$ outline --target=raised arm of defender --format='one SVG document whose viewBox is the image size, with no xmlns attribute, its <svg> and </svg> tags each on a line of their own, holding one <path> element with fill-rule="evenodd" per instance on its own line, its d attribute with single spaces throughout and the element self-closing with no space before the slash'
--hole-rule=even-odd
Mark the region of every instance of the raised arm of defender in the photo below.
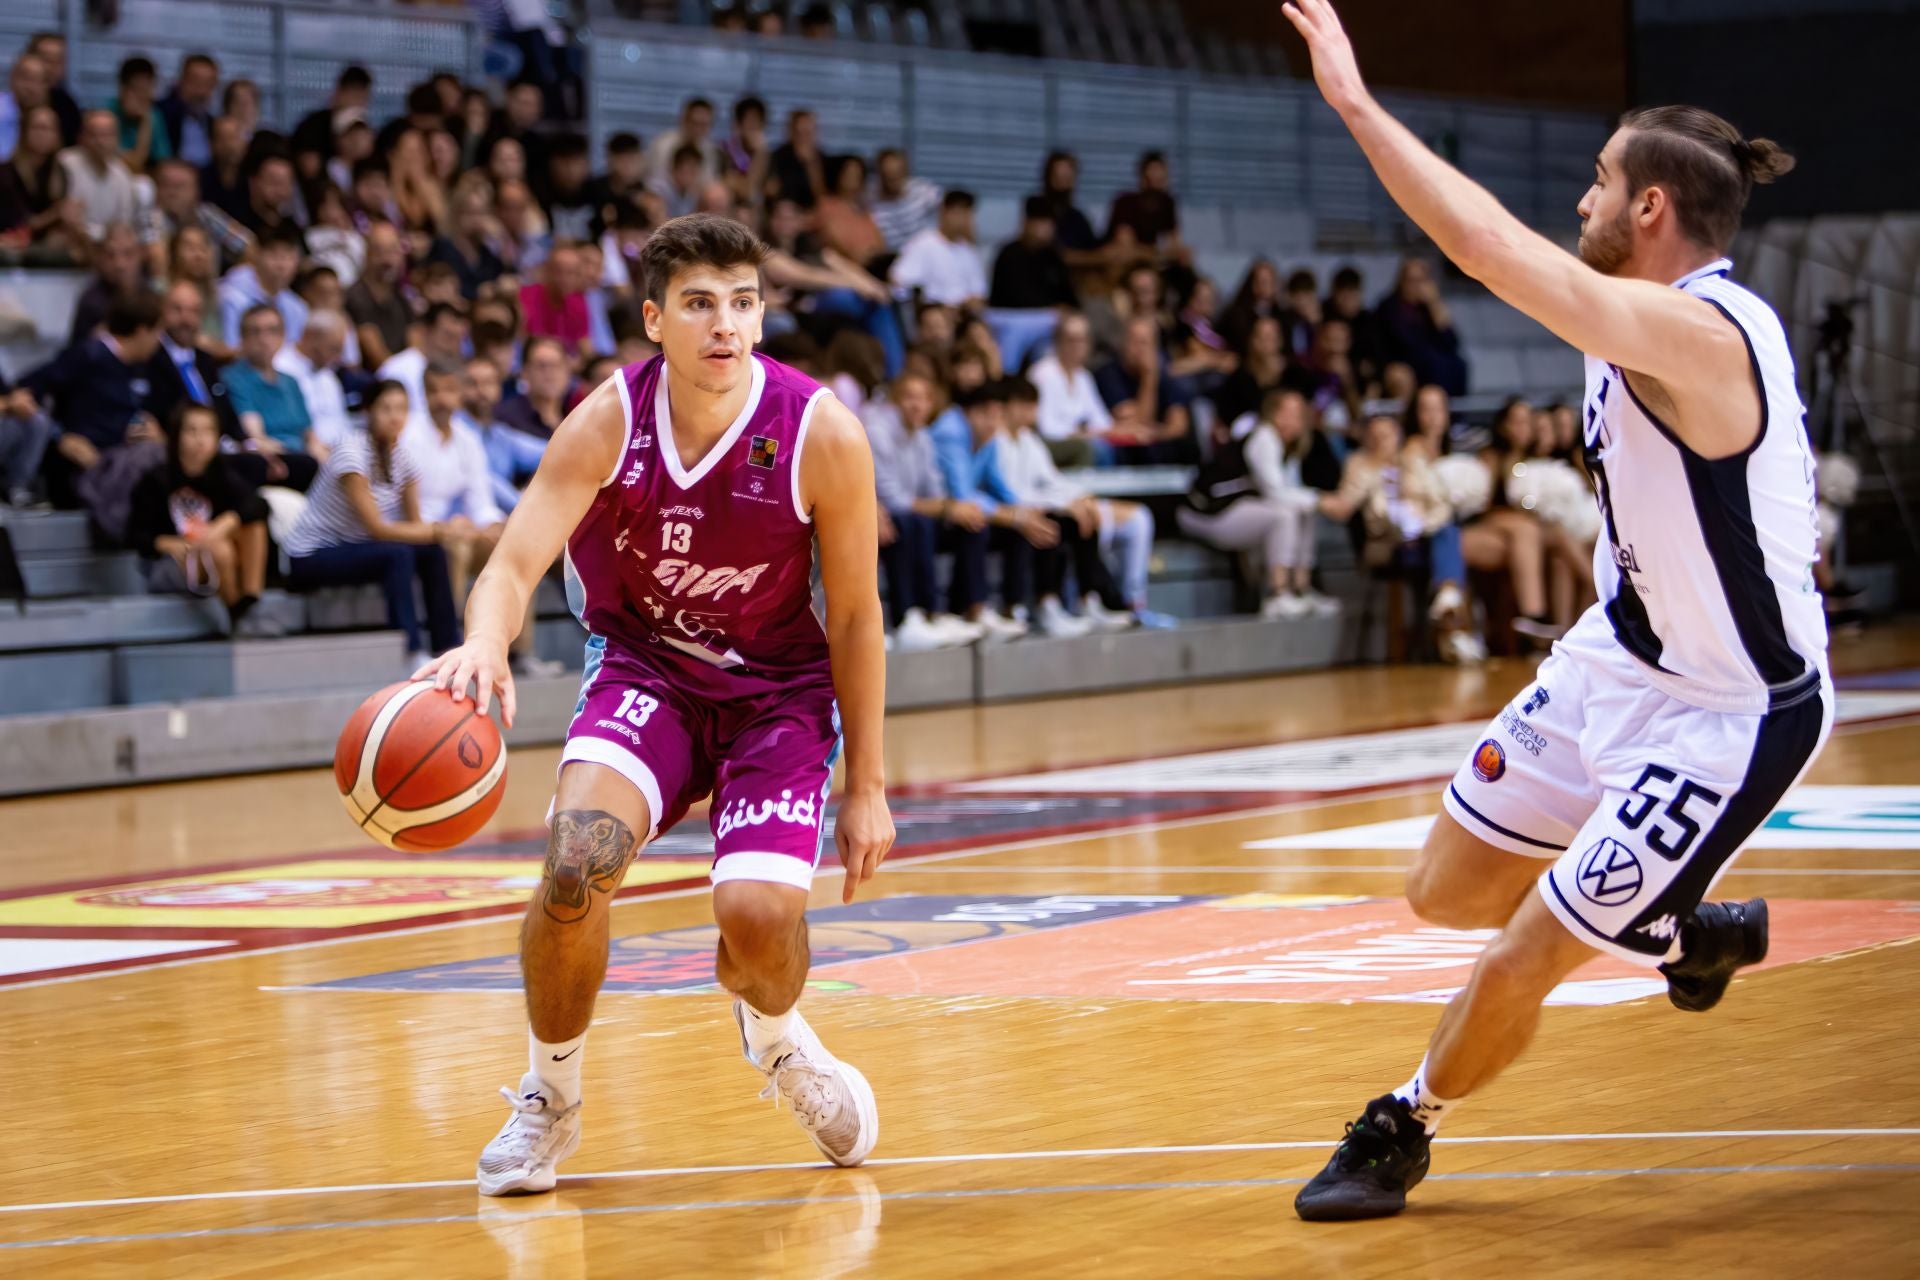
<svg viewBox="0 0 1920 1280">
<path fill-rule="evenodd" d="M 563 548 L 622 454 L 628 430 L 616 380 L 608 379 L 568 415 L 555 432 L 531 482 L 509 518 L 498 545 L 472 587 L 466 610 L 466 642 L 421 667 L 414 679 L 432 678 L 439 687 L 451 689 L 456 699 L 464 696 L 470 682 L 478 682 L 477 705 L 483 715 L 497 690 L 505 723 L 512 726 L 517 703 L 508 662 L 508 647 L 525 616 L 527 600 Z"/>
<path fill-rule="evenodd" d="M 1603 275 L 1524 225 L 1483 188 L 1443 160 L 1371 98 L 1361 78 L 1349 40 L 1327 0 L 1295 0 L 1283 9 L 1308 43 L 1319 89 L 1349 128 L 1391 196 L 1448 258 L 1503 299 L 1578 349 L 1658 382 L 1678 409 L 1674 429 L 1697 451 L 1712 458 L 1734 452 L 1750 443 L 1760 415 L 1757 387 L 1746 404 L 1724 404 L 1724 388 L 1751 384 L 1746 348 L 1738 330 L 1707 302 L 1661 283 Z M 1694 407 L 1689 391 L 1713 387 L 1721 401 Z M 1659 188 L 1649 188 L 1649 199 L 1665 199 Z"/>
</svg>

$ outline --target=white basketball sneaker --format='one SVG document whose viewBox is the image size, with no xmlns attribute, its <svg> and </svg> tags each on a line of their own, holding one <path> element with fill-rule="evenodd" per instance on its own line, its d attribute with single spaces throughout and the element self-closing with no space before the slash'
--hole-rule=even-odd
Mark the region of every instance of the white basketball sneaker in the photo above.
<svg viewBox="0 0 1920 1280">
<path fill-rule="evenodd" d="M 801 1126 L 824 1156 L 838 1166 L 859 1166 L 873 1150 L 879 1134 L 877 1106 L 872 1087 L 860 1071 L 832 1056 L 796 1009 L 789 1034 L 759 1058 L 754 1056 L 746 1038 L 744 1003 L 736 997 L 733 1012 L 741 1031 L 743 1056 L 768 1079 L 760 1098 L 785 1098 Z"/>
<path fill-rule="evenodd" d="M 498 1196 L 551 1191 L 556 1184 L 558 1163 L 576 1151 L 580 1138 L 579 1102 L 562 1110 L 556 1107 L 543 1083 L 530 1072 L 522 1078 L 518 1095 L 503 1086 L 500 1091 L 515 1112 L 481 1153 L 475 1172 L 480 1194 Z"/>
</svg>

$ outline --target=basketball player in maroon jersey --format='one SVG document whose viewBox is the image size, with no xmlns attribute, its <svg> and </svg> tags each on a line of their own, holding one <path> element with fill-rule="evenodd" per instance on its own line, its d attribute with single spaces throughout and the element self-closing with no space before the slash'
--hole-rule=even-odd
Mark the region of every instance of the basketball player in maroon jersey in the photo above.
<svg viewBox="0 0 1920 1280">
<path fill-rule="evenodd" d="M 796 1008 L 810 964 L 805 905 L 819 854 L 830 772 L 845 740 L 846 776 L 835 828 L 848 902 L 889 851 L 895 834 L 881 782 L 884 655 L 872 462 L 861 423 L 816 382 L 753 353 L 764 314 L 758 269 L 768 250 L 749 230 L 725 218 L 696 214 L 664 223 L 643 249 L 645 330 L 663 353 L 609 378 L 563 421 L 469 600 L 466 643 L 421 669 L 458 696 L 475 682 L 481 711 L 496 692 L 509 725 L 515 709 L 508 648 L 539 578 L 564 549 L 570 602 L 590 633 L 585 679 L 562 757 L 543 877 L 526 914 L 520 950 L 530 1024 L 530 1067 L 517 1090 L 502 1089 L 514 1111 L 477 1162 L 478 1189 L 488 1195 L 546 1191 L 579 1141 L 583 1043 L 608 958 L 610 902 L 637 850 L 711 792 L 716 853 L 712 873 L 719 982 L 731 992 L 744 1054 L 829 1160 L 849 1167 L 865 1160 L 879 1135 L 875 1096 L 863 1075 L 828 1052 Z M 826 598 L 824 626 L 812 607 L 815 543 Z"/>
</svg>

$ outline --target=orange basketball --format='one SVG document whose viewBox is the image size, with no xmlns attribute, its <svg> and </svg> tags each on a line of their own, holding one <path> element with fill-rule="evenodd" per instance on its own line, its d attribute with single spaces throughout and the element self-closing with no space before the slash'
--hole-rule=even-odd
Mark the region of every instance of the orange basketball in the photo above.
<svg viewBox="0 0 1920 1280">
<path fill-rule="evenodd" d="M 471 837 L 494 814 L 502 798 L 506 764 L 504 746 L 493 720 L 477 713 L 473 700 L 459 700 L 425 680 L 392 684 L 361 703 L 341 733 L 334 758 L 334 775 L 348 815 L 375 841 L 400 852 L 435 852 L 451 848 Z"/>
</svg>

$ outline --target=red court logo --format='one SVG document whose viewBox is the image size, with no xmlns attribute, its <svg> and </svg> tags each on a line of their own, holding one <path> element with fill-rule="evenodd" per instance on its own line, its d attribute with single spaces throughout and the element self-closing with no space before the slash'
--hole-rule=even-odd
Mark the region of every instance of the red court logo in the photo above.
<svg viewBox="0 0 1920 1280">
<path fill-rule="evenodd" d="M 1472 758 L 1472 768 L 1475 775 L 1484 782 L 1492 783 L 1501 778 L 1506 770 L 1506 756 L 1504 750 L 1498 742 L 1492 739 L 1486 739 L 1476 748 Z"/>
</svg>

